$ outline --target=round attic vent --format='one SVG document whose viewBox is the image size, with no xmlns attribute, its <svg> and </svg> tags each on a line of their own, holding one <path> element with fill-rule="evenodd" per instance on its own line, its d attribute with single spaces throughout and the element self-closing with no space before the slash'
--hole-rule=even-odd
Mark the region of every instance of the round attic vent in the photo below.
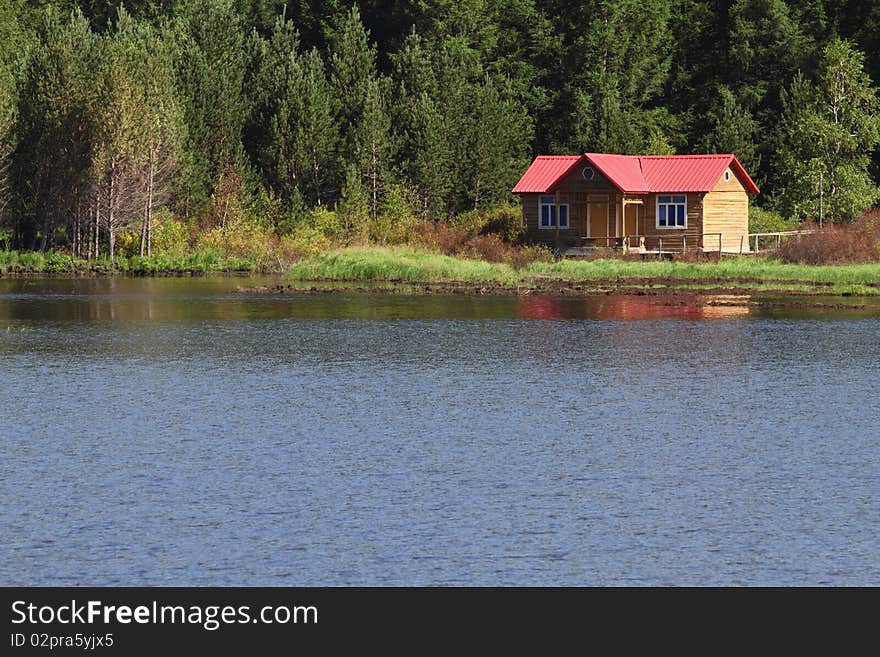
<svg viewBox="0 0 880 657">
<path fill-rule="evenodd" d="M 595 177 L 595 172 L 594 168 L 590 167 L 585 167 L 582 171 L 582 175 L 584 179 L 589 180 L 593 180 Z"/>
</svg>

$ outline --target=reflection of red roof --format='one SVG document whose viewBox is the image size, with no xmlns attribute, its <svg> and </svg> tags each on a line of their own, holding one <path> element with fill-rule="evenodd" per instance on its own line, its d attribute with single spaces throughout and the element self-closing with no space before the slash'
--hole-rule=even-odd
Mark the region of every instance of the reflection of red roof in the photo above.
<svg viewBox="0 0 880 657">
<path fill-rule="evenodd" d="M 760 191 L 735 156 L 730 154 L 692 155 L 636 156 L 590 153 L 579 156 L 538 156 L 512 191 L 516 193 L 545 193 L 553 191 L 578 165 L 592 165 L 597 169 L 623 193 L 636 194 L 671 192 L 709 192 L 717 183 L 725 169 L 730 167 L 750 193 L 756 194 Z"/>
</svg>

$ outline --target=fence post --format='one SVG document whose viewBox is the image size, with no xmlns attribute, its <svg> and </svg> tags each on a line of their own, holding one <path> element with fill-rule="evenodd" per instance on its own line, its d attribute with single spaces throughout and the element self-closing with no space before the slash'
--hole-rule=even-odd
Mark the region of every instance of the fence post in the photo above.
<svg viewBox="0 0 880 657">
<path fill-rule="evenodd" d="M 719 233 L 718 237 L 719 241 L 718 259 L 720 263 L 720 261 L 722 257 L 722 233 Z"/>
<path fill-rule="evenodd" d="M 741 256 L 743 253 L 743 247 L 744 237 L 745 236 L 741 235 L 740 242 L 739 255 Z"/>
<path fill-rule="evenodd" d="M 658 260 L 662 258 L 662 237 L 658 237 Z"/>
<path fill-rule="evenodd" d="M 682 235 L 682 252 L 683 254 L 686 253 L 686 236 L 684 235 Z"/>
</svg>

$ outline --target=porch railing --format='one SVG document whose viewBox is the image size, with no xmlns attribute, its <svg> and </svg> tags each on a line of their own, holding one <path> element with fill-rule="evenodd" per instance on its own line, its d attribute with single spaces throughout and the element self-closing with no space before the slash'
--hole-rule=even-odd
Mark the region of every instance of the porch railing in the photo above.
<svg viewBox="0 0 880 657">
<path fill-rule="evenodd" d="M 733 235 L 720 232 L 712 232 L 702 233 L 698 239 L 695 235 L 677 234 L 659 234 L 608 236 L 581 238 L 581 241 L 593 246 L 621 249 L 625 251 L 649 255 L 654 254 L 659 257 L 697 251 L 715 253 L 726 255 L 757 255 L 761 252 L 767 252 L 778 248 L 784 240 L 793 237 L 800 239 L 802 235 L 816 232 L 811 230 L 740 234 Z"/>
<path fill-rule="evenodd" d="M 766 252 L 774 250 L 778 250 L 784 238 L 789 238 L 795 235 L 799 240 L 802 235 L 816 232 L 813 230 L 798 230 L 794 231 L 773 232 L 761 233 L 752 233 L 748 234 L 748 242 L 749 250 L 757 257 L 761 248 L 761 241 L 764 237 L 764 251 Z M 752 244 L 755 244 L 752 250 Z"/>
<path fill-rule="evenodd" d="M 622 246 L 624 251 L 650 255 L 653 254 L 659 257 L 698 251 L 716 251 L 713 247 L 717 238 L 717 252 L 721 253 L 723 249 L 723 233 L 717 232 L 702 233 L 698 239 L 695 235 L 677 234 L 631 235 L 624 236 Z"/>
</svg>

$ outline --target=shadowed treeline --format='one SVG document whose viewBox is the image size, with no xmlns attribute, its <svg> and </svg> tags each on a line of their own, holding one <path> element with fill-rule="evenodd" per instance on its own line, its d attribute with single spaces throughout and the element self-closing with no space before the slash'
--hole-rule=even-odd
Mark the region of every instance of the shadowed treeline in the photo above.
<svg viewBox="0 0 880 657">
<path fill-rule="evenodd" d="M 311 2 L 276 0 L 184 0 L 172 3 L 135 0 L 126 3 L 6 0 L 0 8 L 0 250 L 64 250 L 86 259 L 203 253 L 258 260 L 260 270 L 343 243 L 401 243 L 423 222 L 455 222 L 468 213 L 498 210 L 515 215 L 509 191 L 534 154 L 592 151 L 631 153 L 735 152 L 762 188 L 763 222 L 806 219 L 850 220 L 876 201 L 880 129 L 875 81 L 880 77 L 880 2 L 737 0 L 714 2 L 694 0 L 592 0 L 584 2 L 522 0 Z"/>
</svg>

